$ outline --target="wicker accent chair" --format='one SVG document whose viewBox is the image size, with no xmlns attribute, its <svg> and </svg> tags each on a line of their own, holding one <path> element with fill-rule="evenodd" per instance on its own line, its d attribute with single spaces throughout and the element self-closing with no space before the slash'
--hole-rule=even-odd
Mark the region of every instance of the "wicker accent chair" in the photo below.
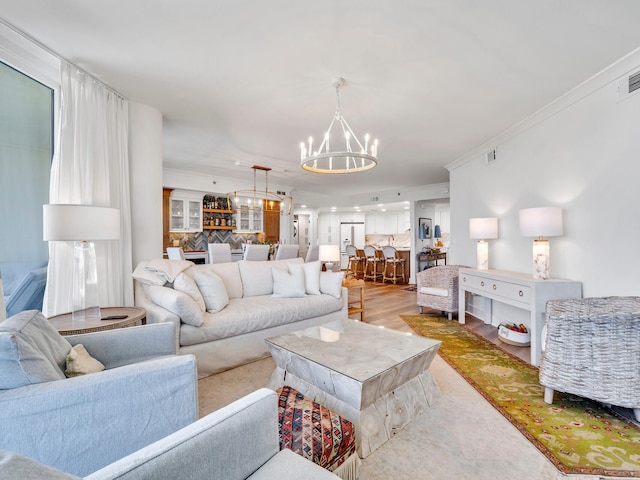
<svg viewBox="0 0 640 480">
<path fill-rule="evenodd" d="M 640 422 L 640 297 L 597 297 L 584 299 L 550 300 L 546 306 L 546 330 L 543 334 L 543 348 L 539 374 L 540 382 L 545 388 L 544 399 L 546 403 L 552 404 L 554 390 L 573 394 L 609 404 L 633 409 L 635 417 Z"/>
<path fill-rule="evenodd" d="M 453 312 L 457 312 L 458 308 L 458 285 L 459 269 L 465 267 L 460 265 L 443 265 L 426 269 L 417 273 L 417 304 L 420 308 L 420 313 L 423 313 L 423 307 L 431 308 L 443 312 L 447 312 L 449 320 L 452 320 Z"/>
</svg>

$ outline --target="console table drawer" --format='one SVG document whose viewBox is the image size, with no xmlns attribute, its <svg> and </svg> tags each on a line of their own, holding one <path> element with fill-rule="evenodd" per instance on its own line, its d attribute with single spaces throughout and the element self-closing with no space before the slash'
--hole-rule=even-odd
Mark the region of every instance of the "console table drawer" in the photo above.
<svg viewBox="0 0 640 480">
<path fill-rule="evenodd" d="M 531 301 L 531 288 L 525 285 L 517 284 L 485 277 L 481 277 L 465 274 L 460 279 L 465 289 L 484 296 L 496 298 L 499 297 L 510 303 L 515 302 L 526 304 L 528 305 Z"/>
</svg>

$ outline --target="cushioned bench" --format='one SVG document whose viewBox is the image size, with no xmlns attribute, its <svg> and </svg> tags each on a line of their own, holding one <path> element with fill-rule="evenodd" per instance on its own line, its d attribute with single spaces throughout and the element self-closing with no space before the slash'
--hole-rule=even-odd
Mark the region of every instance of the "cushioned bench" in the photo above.
<svg viewBox="0 0 640 480">
<path fill-rule="evenodd" d="M 277 390 L 278 398 L 278 417 L 280 436 L 280 450 L 288 449 L 310 460 L 333 473 L 344 480 L 356 480 L 360 460 L 356 453 L 355 435 L 354 426 L 350 421 L 340 416 L 288 386 L 284 386 Z"/>
</svg>

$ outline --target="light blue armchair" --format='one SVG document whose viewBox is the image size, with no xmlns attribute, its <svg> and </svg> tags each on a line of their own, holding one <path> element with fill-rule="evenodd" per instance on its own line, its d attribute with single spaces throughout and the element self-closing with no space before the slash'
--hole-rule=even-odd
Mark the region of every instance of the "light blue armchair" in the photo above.
<svg viewBox="0 0 640 480">
<path fill-rule="evenodd" d="M 176 337 L 174 324 L 156 324 L 64 337 L 60 337 L 48 321 L 38 311 L 24 311 L 0 324 L 0 373 L 0 448 L 21 454 L 68 473 L 85 476 L 198 420 L 197 380 L 195 360 L 192 355 L 176 356 Z M 74 345 L 82 343 L 90 355 L 105 365 L 105 371 L 71 378 L 64 378 L 65 345 Z"/>
<path fill-rule="evenodd" d="M 152 444 L 85 477 L 85 480 L 150 480 L 173 479 L 210 480 L 216 479 L 233 480 L 291 480 L 295 479 L 314 480 L 340 480 L 337 476 L 288 449 L 279 450 L 277 394 L 272 390 L 260 389 Z M 52 469 L 30 459 L 0 449 L 0 478 L 20 478 L 56 480 L 80 480 L 80 478 Z"/>
</svg>

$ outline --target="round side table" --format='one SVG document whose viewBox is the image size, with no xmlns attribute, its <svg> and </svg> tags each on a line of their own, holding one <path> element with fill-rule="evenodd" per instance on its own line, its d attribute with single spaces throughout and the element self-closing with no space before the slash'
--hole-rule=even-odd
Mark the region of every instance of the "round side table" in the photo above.
<svg viewBox="0 0 640 480">
<path fill-rule="evenodd" d="M 61 335 L 70 335 L 87 333 L 146 324 L 146 309 L 139 307 L 108 307 L 100 309 L 102 318 L 113 316 L 127 315 L 125 319 L 105 320 L 96 319 L 73 323 L 71 313 L 60 314 L 50 318 L 49 319 L 53 326 L 58 330 Z"/>
</svg>

